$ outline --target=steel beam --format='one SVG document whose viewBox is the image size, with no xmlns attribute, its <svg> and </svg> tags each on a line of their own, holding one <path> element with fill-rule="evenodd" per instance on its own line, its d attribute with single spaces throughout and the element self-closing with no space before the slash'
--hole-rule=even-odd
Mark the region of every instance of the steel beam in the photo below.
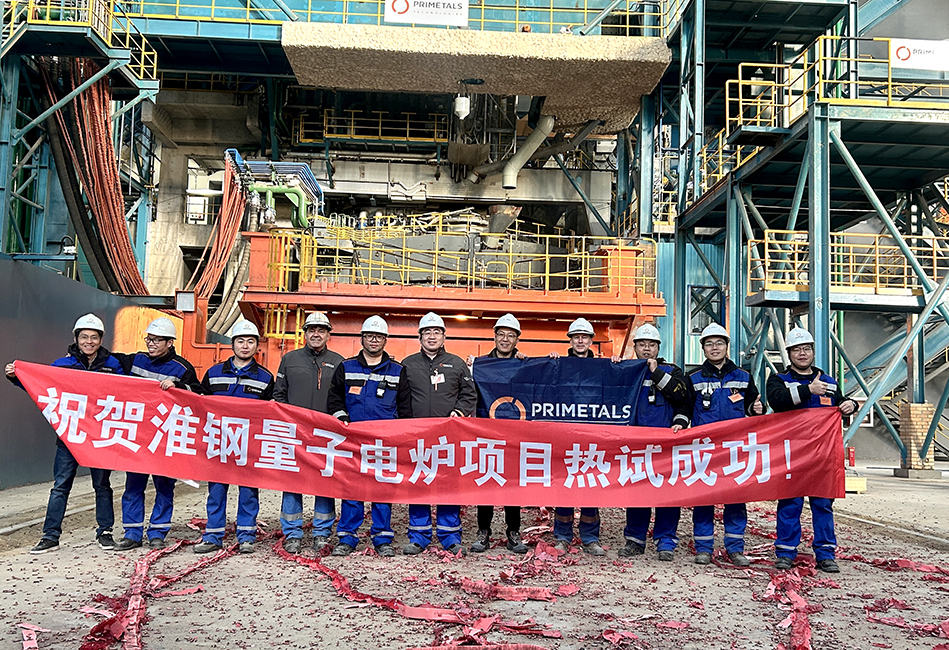
<svg viewBox="0 0 949 650">
<path fill-rule="evenodd" d="M 126 103 L 112 114 L 113 121 L 120 117 L 120 116 L 146 99 L 152 101 L 157 97 L 158 91 L 156 90 L 142 90 L 136 98 Z"/>
<path fill-rule="evenodd" d="M 17 110 L 20 69 L 20 57 L 11 55 L 0 60 L 0 253 L 14 252 L 10 245 L 11 234 L 18 234 L 18 230 L 12 220 L 11 197 L 13 180 L 12 164 L 14 140 L 13 135 Z"/>
<path fill-rule="evenodd" d="M 741 205 L 740 189 L 728 178 L 729 189 L 726 200 L 725 280 L 726 302 L 726 318 L 727 328 L 731 337 L 731 349 L 742 349 L 742 319 L 743 293 L 741 289 L 743 285 L 742 262 L 743 258 L 742 241 L 742 229 L 740 213 Z"/>
<path fill-rule="evenodd" d="M 830 256 L 830 140 L 837 135 L 840 127 L 839 122 L 832 122 L 826 113 L 828 105 L 819 103 L 812 106 L 809 116 L 810 140 L 808 150 L 810 158 L 809 203 L 809 264 L 808 268 L 809 300 L 809 326 L 815 341 L 815 354 L 814 363 L 818 368 L 830 368 L 830 337 L 831 333 L 830 280 L 831 261 Z"/>
<path fill-rule="evenodd" d="M 639 224 L 640 234 L 653 234 L 653 219 L 654 205 L 653 201 L 655 148 L 656 99 L 654 95 L 643 95 L 641 102 L 639 121 L 640 130 L 636 145 L 637 155 L 639 163 L 638 199 L 639 211 Z"/>
<path fill-rule="evenodd" d="M 583 190 L 581 185 L 566 167 L 563 161 L 562 156 L 558 154 L 554 158 L 560 168 L 583 201 L 586 206 L 592 213 L 595 218 L 604 229 L 608 237 L 617 237 L 612 228 L 604 220 Z"/>
<path fill-rule="evenodd" d="M 934 415 L 923 444 L 918 452 L 920 459 L 925 460 L 928 454 L 929 448 L 933 441 L 944 411 L 949 400 L 949 381 L 947 381 L 935 409 Z"/>
<path fill-rule="evenodd" d="M 688 248 L 687 237 L 693 240 L 692 234 L 683 229 L 676 228 L 674 239 L 674 297 L 673 306 L 674 344 L 673 351 L 675 364 L 681 368 L 685 369 L 686 353 L 690 318 L 689 299 L 687 295 L 687 274 L 686 256 Z M 705 258 L 704 254 L 700 253 L 700 257 Z M 706 258 L 704 263 L 709 264 Z"/>
</svg>

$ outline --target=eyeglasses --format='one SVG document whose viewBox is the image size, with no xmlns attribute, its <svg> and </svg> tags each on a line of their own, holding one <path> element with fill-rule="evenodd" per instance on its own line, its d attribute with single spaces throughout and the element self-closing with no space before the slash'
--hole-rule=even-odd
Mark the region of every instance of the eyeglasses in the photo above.
<svg viewBox="0 0 949 650">
<path fill-rule="evenodd" d="M 145 339 L 146 345 L 157 345 L 163 342 L 170 340 L 171 339 L 150 336 L 146 336 Z"/>
<path fill-rule="evenodd" d="M 361 334 L 366 340 L 371 341 L 381 341 L 387 338 L 384 334 L 367 333 Z"/>
<path fill-rule="evenodd" d="M 703 347 L 708 348 L 723 348 L 727 346 L 727 343 L 723 341 L 708 341 L 703 344 Z"/>
</svg>

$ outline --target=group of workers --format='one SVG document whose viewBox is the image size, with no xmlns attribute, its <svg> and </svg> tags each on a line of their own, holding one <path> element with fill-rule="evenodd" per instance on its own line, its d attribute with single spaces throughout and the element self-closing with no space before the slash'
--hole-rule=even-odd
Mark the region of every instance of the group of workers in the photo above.
<svg viewBox="0 0 949 650">
<path fill-rule="evenodd" d="M 276 376 L 255 362 L 260 333 L 253 323 L 239 320 L 231 330 L 232 357 L 208 369 L 200 383 L 191 364 L 175 352 L 176 327 L 168 318 L 156 318 L 145 331 L 146 352 L 116 354 L 101 346 L 106 331 L 101 320 L 91 313 L 75 322 L 74 342 L 54 366 L 137 376 L 159 381 L 163 390 L 175 387 L 199 393 L 276 401 L 327 413 L 345 422 L 418 417 L 468 417 L 474 415 L 478 392 L 469 370 L 474 358 L 463 359 L 445 351 L 445 321 L 434 312 L 422 316 L 418 328 L 420 351 L 398 362 L 385 353 L 389 324 L 378 314 L 367 318 L 361 328 L 361 351 L 349 360 L 327 348 L 333 327 L 324 312 L 308 315 L 303 326 L 305 346 L 283 355 Z M 729 333 L 713 322 L 699 336 L 706 362 L 688 374 L 659 356 L 660 334 L 654 325 L 641 325 L 634 334 L 634 354 L 648 365 L 636 409 L 636 426 L 671 428 L 674 433 L 691 426 L 763 414 L 765 409 L 752 377 L 728 358 Z M 123 538 L 115 542 L 111 533 L 114 520 L 109 470 L 91 469 L 96 498 L 97 542 L 102 549 L 129 550 L 143 545 L 146 533 L 149 548 L 162 548 L 171 525 L 175 479 L 153 475 L 156 497 L 146 532 L 144 513 L 147 475 L 128 473 L 122 501 Z M 843 395 L 836 381 L 814 366 L 814 338 L 797 326 L 785 338 L 790 363 L 784 372 L 770 375 L 767 386 L 768 403 L 775 412 L 832 406 L 849 416 L 858 405 Z M 336 529 L 337 545 L 330 541 L 337 517 L 334 498 L 315 496 L 311 546 L 317 553 L 347 556 L 357 548 L 366 505 L 360 501 L 342 500 Z M 79 464 L 61 440 L 57 440 L 54 476 L 42 537 L 31 553 L 44 553 L 58 548 L 66 502 Z M 803 497 L 778 500 L 775 568 L 790 569 L 800 544 Z M 810 497 L 817 569 L 837 573 L 832 499 Z M 209 553 L 223 548 L 228 485 L 212 482 L 208 484 L 207 525 L 195 553 Z M 241 553 L 253 553 L 257 533 L 258 489 L 239 486 L 236 538 Z M 738 567 L 750 564 L 744 553 L 746 505 L 724 504 L 724 546 L 730 561 Z M 434 536 L 447 552 L 464 555 L 460 505 L 438 505 L 435 512 Z M 285 550 L 300 553 L 304 528 L 302 494 L 283 493 L 280 519 Z M 653 534 L 659 561 L 672 561 L 678 542 L 679 507 L 656 507 Z M 433 541 L 433 519 L 430 505 L 409 505 L 408 543 L 401 549 L 404 556 L 421 554 Z M 714 542 L 714 505 L 693 507 L 694 563 L 710 564 Z M 644 555 L 652 509 L 627 507 L 622 557 Z M 517 348 L 522 331 L 516 317 L 507 313 L 494 324 L 495 344 L 488 358 L 527 359 Z M 390 504 L 372 503 L 369 537 L 378 556 L 395 556 Z M 578 531 L 584 552 L 596 557 L 606 555 L 600 543 L 600 518 L 598 508 L 580 508 Z M 568 327 L 569 357 L 593 358 L 594 329 L 589 321 L 579 317 Z M 555 508 L 553 531 L 556 547 L 564 551 L 573 543 L 574 508 Z M 529 550 L 520 535 L 520 506 L 505 506 L 506 549 L 521 555 Z M 479 553 L 491 548 L 493 505 L 477 508 L 478 533 L 469 550 Z M 17 384 L 15 362 L 4 368 L 9 379 Z"/>
</svg>

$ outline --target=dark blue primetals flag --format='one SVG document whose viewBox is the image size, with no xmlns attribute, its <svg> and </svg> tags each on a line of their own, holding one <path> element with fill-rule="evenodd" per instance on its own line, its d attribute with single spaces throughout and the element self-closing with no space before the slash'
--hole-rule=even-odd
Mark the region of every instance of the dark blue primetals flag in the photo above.
<svg viewBox="0 0 949 650">
<path fill-rule="evenodd" d="M 594 359 L 562 357 L 523 360 L 487 358 L 474 359 L 473 375 L 479 394 L 477 416 L 486 418 L 627 425 L 635 423 L 637 399 L 647 372 L 646 361 L 630 360 L 614 363 L 607 359 Z"/>
</svg>

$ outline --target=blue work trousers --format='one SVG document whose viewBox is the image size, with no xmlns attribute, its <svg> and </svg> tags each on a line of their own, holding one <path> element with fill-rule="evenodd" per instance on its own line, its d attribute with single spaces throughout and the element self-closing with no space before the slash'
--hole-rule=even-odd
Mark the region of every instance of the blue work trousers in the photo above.
<svg viewBox="0 0 949 650">
<path fill-rule="evenodd" d="M 225 535 L 226 521 L 226 504 L 229 485 L 220 483 L 208 482 L 207 523 L 202 539 L 206 542 L 221 546 Z M 257 517 L 259 510 L 259 489 L 240 486 L 238 496 L 238 506 L 236 524 L 236 535 L 238 543 L 255 542 L 257 530 Z"/>
<path fill-rule="evenodd" d="M 801 522 L 800 520 L 803 508 L 803 497 L 778 500 L 776 532 L 775 554 L 779 557 L 795 558 L 802 534 Z M 811 509 L 814 533 L 813 548 L 817 561 L 835 558 L 836 542 L 833 517 L 833 499 L 808 497 Z"/>
<path fill-rule="evenodd" d="M 145 524 L 145 490 L 147 486 L 149 475 L 128 472 L 125 490 L 122 499 L 122 512 L 124 532 L 124 537 L 137 541 L 142 541 Z M 173 512 L 175 479 L 158 476 L 152 476 L 156 492 L 155 500 L 148 527 L 148 539 L 163 538 L 169 533 Z"/>
<path fill-rule="evenodd" d="M 289 539 L 301 539 L 303 535 L 303 499 L 301 494 L 283 492 L 282 509 L 280 520 L 283 534 Z M 335 505 L 335 500 L 327 497 L 315 496 L 312 533 L 314 537 L 328 537 L 332 535 L 332 528 L 336 518 Z"/>
<path fill-rule="evenodd" d="M 584 545 L 599 541 L 600 533 L 600 520 L 598 508 L 580 508 L 580 520 L 578 526 L 578 530 L 581 542 Z M 572 542 L 573 538 L 574 508 L 556 507 L 555 512 L 554 528 L 553 530 L 555 539 Z"/>
<path fill-rule="evenodd" d="M 462 529 L 460 515 L 460 506 L 454 505 L 438 505 L 436 509 L 436 523 L 435 528 L 437 539 L 445 550 L 453 545 L 461 543 Z M 409 515 L 408 540 L 425 548 L 432 542 L 432 527 L 431 506 L 412 504 L 409 508 Z"/>
<path fill-rule="evenodd" d="M 358 531 L 365 518 L 365 510 L 364 501 L 342 500 L 341 505 L 339 522 L 337 528 L 337 533 L 340 543 L 345 543 L 355 548 L 358 544 Z M 391 504 L 373 503 L 370 510 L 371 516 L 370 536 L 374 547 L 383 544 L 391 544 L 394 538 L 394 533 L 391 527 Z"/>
<path fill-rule="evenodd" d="M 655 508 L 655 520 L 653 532 L 653 536 L 657 551 L 674 551 L 678 545 L 677 529 L 680 517 L 680 508 L 674 507 Z M 631 541 L 645 548 L 648 529 L 652 512 L 650 508 L 626 508 L 626 526 L 624 530 L 624 538 Z"/>
<path fill-rule="evenodd" d="M 42 538 L 58 541 L 60 537 L 68 499 L 79 465 L 64 443 L 57 441 L 53 467 L 54 485 L 50 492 Z M 110 532 L 114 523 L 113 492 L 110 483 L 111 470 L 90 468 L 92 483 L 95 494 L 95 513 L 97 524 L 97 537 L 105 532 Z"/>
<path fill-rule="evenodd" d="M 725 504 L 723 513 L 724 533 L 724 545 L 727 553 L 744 553 L 744 536 L 747 523 L 747 517 L 746 504 Z M 711 553 L 714 547 L 714 506 L 695 506 L 693 510 L 693 537 L 696 553 L 706 552 Z"/>
</svg>

